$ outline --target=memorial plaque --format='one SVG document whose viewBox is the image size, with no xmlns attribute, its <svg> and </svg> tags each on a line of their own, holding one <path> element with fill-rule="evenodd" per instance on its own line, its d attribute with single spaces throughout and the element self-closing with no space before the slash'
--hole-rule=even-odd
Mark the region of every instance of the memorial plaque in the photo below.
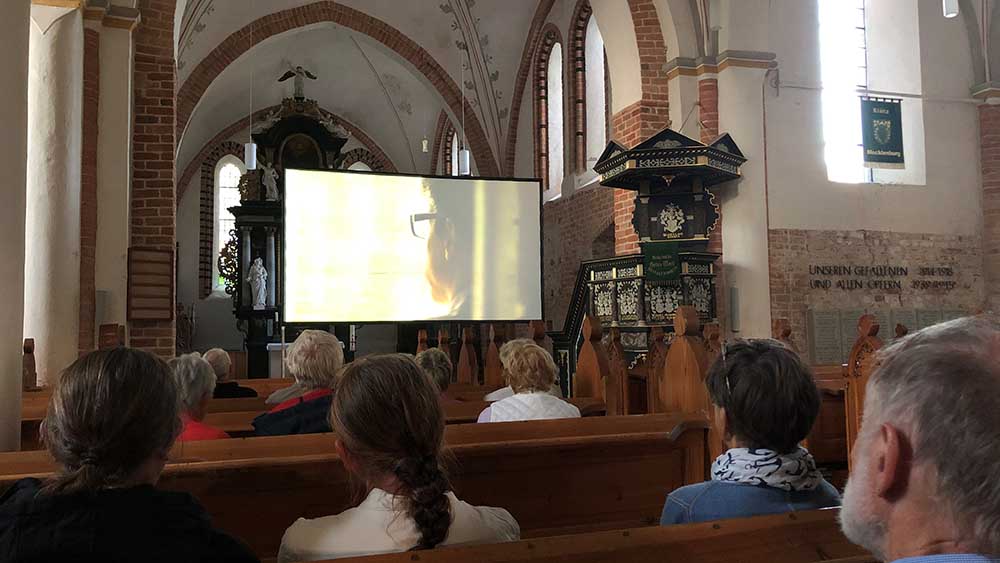
<svg viewBox="0 0 1000 563">
<path fill-rule="evenodd" d="M 900 324 L 907 328 L 909 332 L 914 332 L 917 328 L 917 317 L 915 309 L 893 309 L 891 317 L 892 327 L 892 334 L 894 334 L 896 324 Z"/>
<path fill-rule="evenodd" d="M 941 322 L 941 311 L 939 310 L 918 309 L 916 312 L 917 319 L 916 320 L 916 327 L 910 330 L 912 331 L 919 330 L 938 323 Z"/>
<path fill-rule="evenodd" d="M 837 311 L 823 311 L 809 310 L 809 335 L 810 353 L 813 365 L 839 365 L 843 363 L 840 315 Z"/>
<path fill-rule="evenodd" d="M 858 328 L 858 320 L 867 312 L 863 309 L 845 309 L 840 311 L 840 316 L 842 340 L 842 361 L 847 362 L 854 344 L 857 340 L 859 335 Z M 880 328 L 880 334 L 883 334 L 884 328 Z"/>
<path fill-rule="evenodd" d="M 963 310 L 959 309 L 943 309 L 941 312 L 941 322 L 957 319 L 968 315 L 968 313 Z"/>
</svg>

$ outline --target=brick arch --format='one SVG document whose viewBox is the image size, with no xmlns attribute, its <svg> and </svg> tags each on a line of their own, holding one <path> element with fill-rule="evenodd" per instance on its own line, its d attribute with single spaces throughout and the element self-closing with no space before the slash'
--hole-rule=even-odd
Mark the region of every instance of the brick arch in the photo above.
<svg viewBox="0 0 1000 563">
<path fill-rule="evenodd" d="M 379 172 L 395 173 L 396 170 L 393 164 L 385 157 L 384 153 L 380 155 L 372 152 L 368 149 L 363 147 L 359 147 L 344 153 L 340 168 L 345 169 L 358 162 L 362 162 L 368 166 L 372 171 Z"/>
<path fill-rule="evenodd" d="M 177 97 L 178 103 L 176 129 L 178 137 L 184 130 L 195 108 L 213 81 L 221 72 L 252 47 L 250 40 L 250 26 L 253 26 L 253 37 L 255 44 L 282 33 L 317 23 L 330 22 L 367 35 L 393 51 L 416 68 L 438 91 L 454 115 L 466 114 L 467 137 L 480 173 L 484 175 L 499 175 L 498 162 L 488 142 L 484 131 L 468 99 L 463 110 L 463 97 L 458 85 L 439 63 L 421 46 L 392 26 L 365 13 L 329 0 L 322 0 L 312 4 L 273 13 L 259 19 L 230 35 L 202 60 L 181 87 Z"/>
<path fill-rule="evenodd" d="M 189 162 L 180 178 L 178 185 L 177 202 L 182 198 L 191 180 L 200 168 L 202 164 L 212 151 L 223 142 L 231 138 L 237 133 L 246 128 L 247 118 L 240 118 L 222 130 L 203 146 L 194 158 Z M 322 113 L 344 127 L 357 140 L 368 150 L 381 160 L 387 163 L 387 170 L 396 172 L 397 168 L 383 150 L 364 130 L 340 116 L 320 107 Z M 255 122 L 261 120 L 281 106 L 275 105 L 255 111 L 253 118 Z"/>
<path fill-rule="evenodd" d="M 586 66 L 586 42 L 587 28 L 593 13 L 589 0 L 579 0 L 570 21 L 570 38 L 568 48 L 571 54 L 569 58 L 571 102 L 570 107 L 570 119 L 573 142 L 571 144 L 573 171 L 578 173 L 586 171 L 587 147 L 587 115 Z"/>
<path fill-rule="evenodd" d="M 444 142 L 445 135 L 448 129 L 451 125 L 450 120 L 446 112 L 442 110 L 439 115 L 435 129 L 434 139 L 431 154 L 432 156 L 429 168 L 429 175 L 438 175 L 441 163 L 441 153 Z"/>
<path fill-rule="evenodd" d="M 454 143 L 457 139 L 457 130 L 450 122 L 444 132 L 444 139 L 441 156 L 443 164 L 442 169 L 442 173 L 449 176 L 458 174 L 453 169 L 452 153 L 454 149 Z"/>
<path fill-rule="evenodd" d="M 543 190 L 549 190 L 549 179 L 548 166 L 549 162 L 548 131 L 548 65 L 553 47 L 557 44 L 564 45 L 559 29 L 549 22 L 542 30 L 536 50 L 533 74 L 534 128 L 535 134 L 535 175 L 541 179 Z"/>
<path fill-rule="evenodd" d="M 244 155 L 243 145 L 229 140 L 216 145 L 201 162 L 201 183 L 199 195 L 199 294 L 202 299 L 206 297 L 212 292 L 212 278 L 214 253 L 216 199 L 215 172 L 219 161 L 226 156 L 235 156 L 242 161 Z"/>
<path fill-rule="evenodd" d="M 537 44 L 540 39 L 545 23 L 554 4 L 554 0 L 540 0 L 528 32 L 517 73 L 512 101 L 510 118 L 504 151 L 504 173 L 511 176 L 515 175 L 517 135 L 520 116 L 520 109 L 524 91 L 531 71 Z"/>
</svg>

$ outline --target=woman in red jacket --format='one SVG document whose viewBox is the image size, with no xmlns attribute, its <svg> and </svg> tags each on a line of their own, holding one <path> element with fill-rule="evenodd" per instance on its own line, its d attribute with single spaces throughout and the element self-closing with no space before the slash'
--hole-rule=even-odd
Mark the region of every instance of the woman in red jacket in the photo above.
<svg viewBox="0 0 1000 563">
<path fill-rule="evenodd" d="M 194 441 L 224 439 L 230 437 L 227 433 L 202 422 L 207 412 L 208 401 L 212 398 L 216 382 L 216 377 L 212 366 L 197 353 L 193 353 L 180 356 L 170 360 L 169 364 L 173 372 L 180 394 L 183 429 L 177 441 Z"/>
</svg>

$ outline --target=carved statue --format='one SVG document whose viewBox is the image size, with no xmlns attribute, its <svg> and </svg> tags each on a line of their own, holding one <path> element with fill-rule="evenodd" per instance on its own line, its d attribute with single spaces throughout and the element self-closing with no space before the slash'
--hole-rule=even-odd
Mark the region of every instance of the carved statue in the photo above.
<svg viewBox="0 0 1000 563">
<path fill-rule="evenodd" d="M 283 82 L 291 78 L 294 78 L 294 97 L 297 99 L 305 99 L 304 92 L 304 83 L 305 77 L 315 81 L 318 77 L 301 67 L 302 66 L 297 66 L 286 72 L 277 82 Z"/>
<path fill-rule="evenodd" d="M 278 174 L 274 167 L 266 163 L 261 163 L 261 170 L 262 182 L 265 188 L 265 200 L 270 201 L 277 201 L 280 199 L 277 185 Z"/>
<path fill-rule="evenodd" d="M 266 305 L 266 296 L 267 278 L 268 274 L 263 265 L 262 259 L 258 257 L 253 262 L 248 272 L 248 282 L 251 289 L 253 309 L 258 310 L 264 309 Z"/>
</svg>

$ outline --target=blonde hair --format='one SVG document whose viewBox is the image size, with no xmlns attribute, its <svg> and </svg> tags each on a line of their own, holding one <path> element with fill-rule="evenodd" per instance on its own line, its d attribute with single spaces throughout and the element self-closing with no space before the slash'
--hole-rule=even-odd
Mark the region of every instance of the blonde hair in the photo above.
<svg viewBox="0 0 1000 563">
<path fill-rule="evenodd" d="M 289 348 L 286 360 L 288 370 L 300 385 L 308 389 L 315 389 L 334 388 L 337 374 L 344 365 L 344 352 L 340 341 L 332 334 L 319 330 L 304 330 Z"/>
<path fill-rule="evenodd" d="M 218 381 L 224 380 L 228 378 L 229 372 L 232 362 L 229 353 L 220 348 L 212 348 L 205 352 L 202 357 L 211 365 Z"/>
<path fill-rule="evenodd" d="M 503 344 L 499 353 L 501 362 L 504 368 L 507 381 L 515 393 L 540 392 L 548 392 L 555 383 L 558 376 L 558 369 L 549 353 L 531 340 L 525 339 L 516 339 Z"/>
<path fill-rule="evenodd" d="M 173 358 L 168 362 L 178 387 L 180 403 L 184 412 L 190 412 L 196 409 L 206 396 L 211 397 L 216 385 L 216 376 L 211 365 L 197 353 L 192 353 Z"/>
</svg>

